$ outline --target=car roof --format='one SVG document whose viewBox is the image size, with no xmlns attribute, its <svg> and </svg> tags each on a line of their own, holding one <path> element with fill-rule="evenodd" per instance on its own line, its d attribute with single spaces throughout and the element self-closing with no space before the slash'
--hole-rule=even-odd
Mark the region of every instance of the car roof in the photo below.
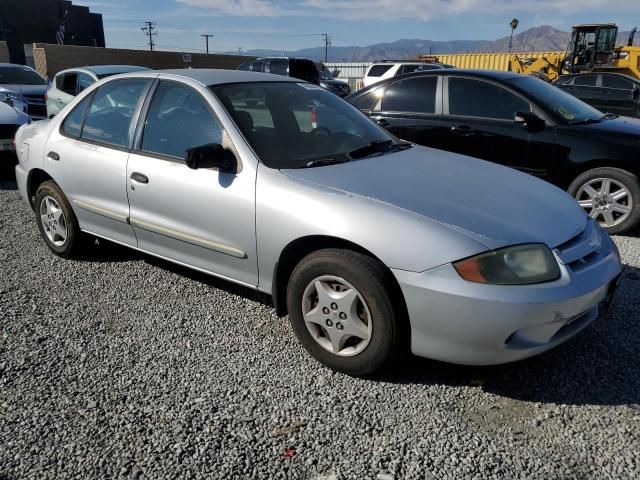
<svg viewBox="0 0 640 480">
<path fill-rule="evenodd" d="M 620 73 L 607 71 L 592 71 L 592 72 L 569 74 L 560 76 L 559 79 L 569 79 L 576 78 L 581 76 L 590 75 L 599 75 L 604 74 L 623 78 L 634 82 L 635 83 L 640 83 L 640 80 L 632 76 Z"/>
<path fill-rule="evenodd" d="M 283 82 L 306 83 L 302 80 L 295 78 L 279 75 L 265 73 L 237 70 L 215 69 L 169 69 L 165 70 L 154 70 L 130 73 L 123 76 L 128 77 L 146 77 L 167 76 L 180 77 L 193 80 L 205 86 L 234 83 L 269 82 Z"/>
<path fill-rule="evenodd" d="M 150 68 L 140 66 L 124 65 L 96 65 L 94 66 L 83 66 L 66 69 L 59 72 L 56 75 L 72 72 L 88 72 L 93 74 L 96 76 L 106 76 L 142 71 L 151 71 Z"/>
<path fill-rule="evenodd" d="M 527 75 L 511 72 L 492 70 L 467 69 L 447 68 L 443 68 L 441 69 L 423 70 L 383 80 L 383 82 L 389 82 L 394 81 L 400 78 L 405 78 L 418 76 L 441 75 L 451 75 L 471 77 L 498 80 L 509 80 L 517 78 L 530 77 Z"/>
<path fill-rule="evenodd" d="M 33 68 L 26 65 L 9 63 L 0 63 L 0 67 L 4 67 L 21 68 L 27 68 L 33 70 L 35 70 Z"/>
</svg>

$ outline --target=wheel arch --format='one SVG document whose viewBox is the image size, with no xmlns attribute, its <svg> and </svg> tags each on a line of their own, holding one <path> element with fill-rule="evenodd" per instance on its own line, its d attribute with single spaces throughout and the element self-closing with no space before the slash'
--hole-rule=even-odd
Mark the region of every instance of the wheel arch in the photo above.
<svg viewBox="0 0 640 480">
<path fill-rule="evenodd" d="M 640 167 L 631 161 L 624 161 L 604 159 L 593 159 L 576 165 L 576 166 L 566 173 L 562 181 L 562 188 L 567 191 L 572 182 L 579 176 L 591 170 L 599 168 L 610 168 L 627 171 L 640 179 Z"/>
<path fill-rule="evenodd" d="M 27 196 L 30 204 L 33 209 L 34 207 L 34 201 L 35 195 L 39 185 L 46 181 L 55 181 L 47 172 L 42 169 L 38 168 L 33 168 L 29 173 L 27 179 Z"/>
<path fill-rule="evenodd" d="M 290 242 L 282 251 L 274 268 L 272 286 L 272 296 L 277 315 L 282 317 L 288 314 L 286 302 L 287 287 L 291 274 L 298 263 L 306 256 L 315 251 L 331 248 L 351 250 L 370 257 L 381 264 L 387 276 L 391 290 L 390 294 L 395 306 L 400 309 L 398 313 L 408 319 L 407 307 L 400 286 L 391 271 L 375 254 L 363 247 L 353 242 L 337 237 L 322 235 L 313 235 L 298 238 Z"/>
</svg>

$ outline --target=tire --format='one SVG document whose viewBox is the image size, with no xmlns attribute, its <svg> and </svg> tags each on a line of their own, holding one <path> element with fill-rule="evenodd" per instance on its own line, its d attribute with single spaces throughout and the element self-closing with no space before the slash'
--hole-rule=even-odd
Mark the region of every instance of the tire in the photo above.
<svg viewBox="0 0 640 480">
<path fill-rule="evenodd" d="M 48 248 L 55 254 L 64 258 L 71 258 L 79 253 L 82 241 L 82 235 L 76 218 L 64 194 L 54 181 L 46 181 L 40 184 L 36 192 L 34 209 L 38 226 L 40 233 Z M 62 234 L 64 226 L 64 237 Z"/>
<path fill-rule="evenodd" d="M 318 361 L 331 369 L 353 376 L 368 376 L 383 369 L 397 355 L 400 344 L 400 327 L 398 315 L 392 304 L 389 275 L 381 264 L 368 256 L 348 250 L 336 249 L 324 249 L 308 255 L 296 266 L 289 280 L 287 292 L 287 304 L 291 323 L 297 337 L 305 349 Z M 330 338 L 336 338 L 342 334 L 343 348 L 336 353 Z M 332 295 L 345 296 L 334 303 L 334 298 L 325 296 L 328 286 Z M 319 316 L 321 325 L 305 320 L 305 312 L 317 321 Z M 368 340 L 348 334 L 356 330 L 361 337 L 368 335 Z M 322 302 L 318 293 L 318 281 L 322 287 Z M 343 289 L 334 293 L 331 288 Z M 356 298 L 352 304 L 347 300 Z"/>
<path fill-rule="evenodd" d="M 637 176 L 625 170 L 610 167 L 594 168 L 579 175 L 569 186 L 568 191 L 583 207 L 588 214 L 597 219 L 602 226 L 611 234 L 619 234 L 626 233 L 637 227 L 640 222 L 640 184 Z M 608 181 L 610 188 L 606 188 L 604 181 Z M 622 213 L 625 208 L 629 213 Z M 589 190 L 589 186 L 594 190 Z M 616 193 L 619 198 L 615 198 Z M 622 189 L 626 189 L 626 193 Z M 592 195 L 595 191 L 596 195 Z"/>
</svg>

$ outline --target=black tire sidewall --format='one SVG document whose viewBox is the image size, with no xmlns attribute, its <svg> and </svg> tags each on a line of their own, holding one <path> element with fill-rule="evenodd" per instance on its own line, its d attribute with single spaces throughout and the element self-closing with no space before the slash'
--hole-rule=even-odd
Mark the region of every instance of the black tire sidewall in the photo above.
<svg viewBox="0 0 640 480">
<path fill-rule="evenodd" d="M 77 220 L 65 196 L 59 187 L 53 181 L 46 181 L 39 186 L 36 192 L 34 207 L 37 225 L 41 235 L 47 246 L 52 252 L 59 256 L 67 258 L 71 256 L 75 253 L 80 234 L 80 232 Z M 40 216 L 40 206 L 43 198 L 47 196 L 54 198 L 63 211 L 67 227 L 67 240 L 65 244 L 61 246 L 54 245 L 48 238 L 44 229 Z"/>
<path fill-rule="evenodd" d="M 305 349 L 316 359 L 331 369 L 355 376 L 366 376 L 378 371 L 394 354 L 397 341 L 397 333 L 396 316 L 390 298 L 383 272 L 376 264 L 374 260 L 358 253 L 338 250 L 323 250 L 306 257 L 296 267 L 290 278 L 287 294 L 287 302 L 291 324 L 297 337 Z M 315 279 L 325 274 L 343 278 L 356 288 L 366 303 L 371 316 L 372 326 L 372 336 L 368 345 L 361 353 L 350 357 L 342 357 L 327 351 L 315 341 L 307 328 L 302 313 L 302 300 L 305 289 Z"/>
<path fill-rule="evenodd" d="M 591 180 L 598 178 L 609 178 L 621 183 L 628 189 L 631 195 L 633 203 L 633 208 L 631 213 L 623 223 L 610 227 L 605 227 L 608 233 L 613 234 L 620 234 L 628 232 L 636 228 L 640 222 L 640 184 L 637 176 L 631 173 L 621 169 L 610 167 L 603 167 L 590 170 L 578 176 L 570 185 L 568 191 L 571 196 L 575 199 L 580 188 Z"/>
</svg>

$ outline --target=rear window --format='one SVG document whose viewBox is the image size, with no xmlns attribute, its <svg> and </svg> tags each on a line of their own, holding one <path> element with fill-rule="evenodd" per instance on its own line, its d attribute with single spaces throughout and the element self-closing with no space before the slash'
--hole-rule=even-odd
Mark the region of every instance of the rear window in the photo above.
<svg viewBox="0 0 640 480">
<path fill-rule="evenodd" d="M 622 77 L 610 75 L 602 75 L 602 81 L 603 87 L 610 88 L 618 89 L 633 90 L 633 81 L 629 80 Z"/>
<path fill-rule="evenodd" d="M 317 85 L 320 81 L 320 73 L 314 62 L 308 60 L 290 59 L 289 64 L 289 75 L 292 77 L 304 80 Z"/>
<path fill-rule="evenodd" d="M 575 79 L 573 85 L 578 86 L 596 86 L 597 79 L 597 75 L 582 75 L 575 77 Z"/>
<path fill-rule="evenodd" d="M 373 65 L 369 70 L 367 74 L 368 77 L 380 77 L 386 73 L 387 71 L 391 69 L 393 65 Z"/>
</svg>

